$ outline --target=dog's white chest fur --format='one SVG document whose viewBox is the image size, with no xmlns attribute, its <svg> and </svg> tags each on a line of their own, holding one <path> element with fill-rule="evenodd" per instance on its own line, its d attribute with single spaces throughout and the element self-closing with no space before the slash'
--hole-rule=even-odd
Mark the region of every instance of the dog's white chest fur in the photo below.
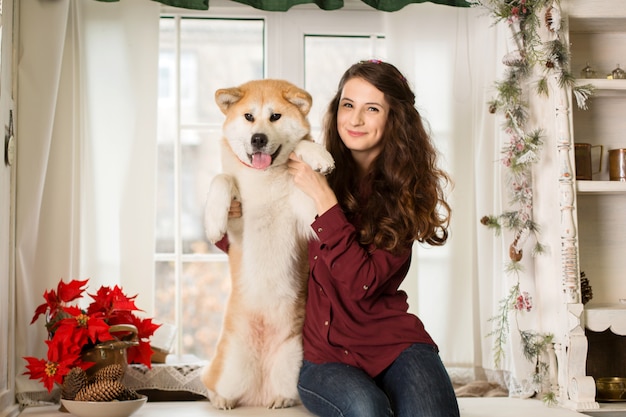
<svg viewBox="0 0 626 417">
<path fill-rule="evenodd" d="M 250 306 L 273 309 L 283 302 L 292 303 L 302 289 L 299 282 L 294 282 L 294 272 L 303 261 L 303 250 L 309 239 L 315 237 L 309 225 L 315 217 L 315 208 L 311 199 L 295 187 L 290 176 L 282 166 L 271 172 L 256 172 L 246 168 L 236 176 L 243 210 L 242 218 L 237 221 L 227 230 L 231 244 L 241 245 L 241 269 L 240 282 L 243 296 L 248 300 Z"/>
</svg>

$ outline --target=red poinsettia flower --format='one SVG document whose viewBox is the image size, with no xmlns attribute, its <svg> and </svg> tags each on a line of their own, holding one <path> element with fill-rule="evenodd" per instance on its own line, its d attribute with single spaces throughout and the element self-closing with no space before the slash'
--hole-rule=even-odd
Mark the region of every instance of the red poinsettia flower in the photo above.
<svg viewBox="0 0 626 417">
<path fill-rule="evenodd" d="M 134 346 L 128 349 L 128 359 L 129 363 L 149 363 L 152 355 L 154 353 L 150 346 L 149 339 L 160 326 L 152 322 L 152 319 L 141 319 L 133 315 L 131 315 L 128 322 L 136 326 L 138 330 L 137 337 L 139 342 L 138 346 Z"/>
<path fill-rule="evenodd" d="M 142 341 L 140 340 L 138 345 L 132 347 L 128 349 L 127 353 L 128 363 L 146 363 L 146 360 L 150 360 L 154 352 L 148 342 Z"/>
<path fill-rule="evenodd" d="M 31 324 L 35 322 L 41 314 L 45 314 L 49 312 L 51 315 L 50 320 L 54 320 L 56 314 L 64 304 L 73 301 L 78 298 L 80 298 L 89 280 L 80 281 L 78 280 L 73 280 L 68 283 L 66 283 L 61 280 L 57 286 L 56 292 L 52 290 L 44 292 L 44 298 L 47 302 L 38 306 L 32 319 Z"/>
<path fill-rule="evenodd" d="M 64 376 L 68 374 L 71 368 L 78 366 L 84 369 L 90 367 L 93 363 L 80 361 L 80 351 L 65 351 L 62 344 L 52 340 L 45 340 L 48 347 L 47 359 L 40 359 L 32 357 L 26 357 L 24 358 L 29 364 L 25 367 L 29 370 L 23 374 L 30 375 L 30 379 L 39 379 L 50 393 L 55 383 L 62 384 Z"/>
<path fill-rule="evenodd" d="M 127 297 L 117 285 L 113 289 L 106 287 L 101 287 L 96 294 L 90 294 L 94 301 L 90 305 L 87 311 L 90 315 L 97 312 L 102 312 L 108 317 L 110 317 L 125 311 L 140 311 L 136 306 L 134 300 L 137 296 Z"/>
<path fill-rule="evenodd" d="M 57 325 L 54 337 L 62 340 L 66 339 L 79 346 L 83 346 L 89 343 L 95 344 L 101 342 L 112 340 L 113 336 L 109 332 L 109 326 L 105 321 L 101 313 L 96 313 L 90 316 L 85 313 L 78 307 L 67 307 L 62 309 L 69 317 L 61 319 Z"/>
<path fill-rule="evenodd" d="M 46 327 L 49 333 L 49 339 L 45 341 L 48 346 L 47 359 L 39 359 L 32 357 L 23 357 L 28 362 L 26 374 L 32 379 L 39 379 L 50 392 L 55 383 L 62 384 L 64 376 L 74 367 L 88 369 L 94 363 L 84 361 L 81 356 L 83 350 L 99 343 L 117 339 L 127 341 L 130 334 L 139 344 L 128 347 L 127 356 L 129 363 L 141 363 L 151 368 L 151 357 L 153 352 L 150 346 L 149 339 L 160 325 L 154 324 L 151 319 L 141 319 L 133 313 L 140 310 L 135 304 L 136 295 L 131 297 L 126 296 L 120 287 L 116 286 L 112 288 L 103 286 L 94 294 L 89 294 L 93 300 L 85 310 L 75 306 L 68 306 L 67 304 L 83 296 L 88 280 L 75 280 L 65 283 L 61 280 L 55 290 L 45 291 L 44 296 L 46 302 L 37 307 L 31 325 L 42 315 L 46 315 Z M 130 330 L 118 331 L 110 327 L 119 324 L 132 325 L 137 328 L 137 334 Z"/>
<path fill-rule="evenodd" d="M 73 280 L 66 284 L 66 283 L 61 280 L 58 285 L 57 291 L 58 295 L 62 302 L 66 303 L 74 301 L 82 296 L 86 286 L 87 286 L 88 280 Z"/>
</svg>

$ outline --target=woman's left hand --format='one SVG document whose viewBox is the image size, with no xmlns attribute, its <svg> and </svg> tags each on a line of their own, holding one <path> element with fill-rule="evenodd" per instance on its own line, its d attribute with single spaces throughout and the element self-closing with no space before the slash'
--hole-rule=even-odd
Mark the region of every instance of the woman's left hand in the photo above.
<svg viewBox="0 0 626 417">
<path fill-rule="evenodd" d="M 337 204 L 337 199 L 323 174 L 316 172 L 293 152 L 292 152 L 287 163 L 288 167 L 288 171 L 293 177 L 294 182 L 297 187 L 314 200 L 317 209 L 318 215 L 322 214 L 333 206 Z"/>
</svg>

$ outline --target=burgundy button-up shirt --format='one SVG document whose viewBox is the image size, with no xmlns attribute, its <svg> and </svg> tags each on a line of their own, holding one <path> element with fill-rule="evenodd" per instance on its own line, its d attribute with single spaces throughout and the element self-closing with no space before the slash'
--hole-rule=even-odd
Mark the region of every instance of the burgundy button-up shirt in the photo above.
<svg viewBox="0 0 626 417">
<path fill-rule="evenodd" d="M 308 251 L 310 271 L 303 336 L 304 358 L 314 363 L 341 362 L 361 368 L 372 376 L 376 376 L 391 364 L 403 350 L 414 343 L 435 344 L 419 318 L 408 312 L 407 296 L 405 292 L 398 289 L 407 274 L 411 259 L 411 248 L 398 256 L 381 249 L 364 248 L 358 243 L 356 229 L 347 219 L 339 205 L 335 205 L 312 222 L 312 227 L 319 239 L 310 241 Z"/>
</svg>

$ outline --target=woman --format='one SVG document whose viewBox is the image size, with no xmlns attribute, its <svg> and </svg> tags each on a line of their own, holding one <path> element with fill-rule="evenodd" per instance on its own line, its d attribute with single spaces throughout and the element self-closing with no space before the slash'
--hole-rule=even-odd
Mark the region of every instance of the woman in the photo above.
<svg viewBox="0 0 626 417">
<path fill-rule="evenodd" d="M 446 243 L 450 209 L 444 198 L 443 188 L 449 177 L 436 166 L 437 153 L 414 106 L 415 97 L 402 74 L 391 64 L 375 60 L 357 63 L 348 69 L 340 81 L 337 93 L 329 105 L 324 126 L 325 145 L 335 159 L 336 169 L 328 178 L 315 172 L 294 154 L 290 155 L 289 168 L 296 185 L 315 201 L 318 214 L 311 225 L 320 240 L 309 243 L 310 271 L 305 321 L 303 332 L 304 362 L 300 374 L 298 388 L 304 407 L 320 416 L 382 417 L 459 416 L 458 406 L 451 382 L 438 354 L 438 348 L 416 316 L 408 313 L 407 295 L 398 289 L 409 269 L 413 241 L 438 246 Z"/>
</svg>

